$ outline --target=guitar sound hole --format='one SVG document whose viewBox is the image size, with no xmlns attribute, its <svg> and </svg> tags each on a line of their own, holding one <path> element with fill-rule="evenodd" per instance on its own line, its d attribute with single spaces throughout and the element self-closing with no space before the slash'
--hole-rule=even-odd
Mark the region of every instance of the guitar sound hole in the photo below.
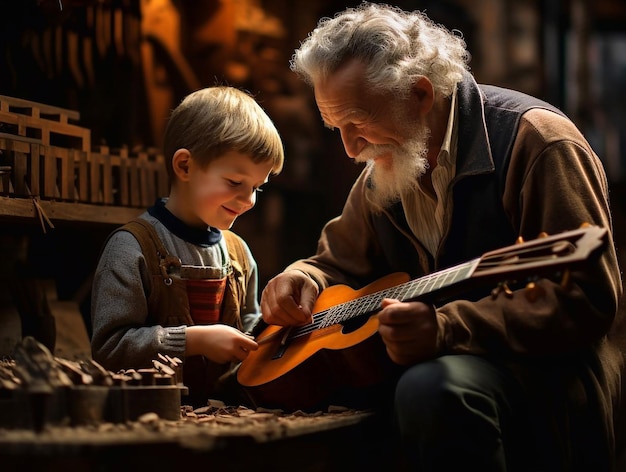
<svg viewBox="0 0 626 472">
<path fill-rule="evenodd" d="M 363 326 L 368 320 L 368 316 L 361 316 L 359 317 L 353 318 L 343 323 L 342 333 L 347 334 L 357 330 Z"/>
</svg>

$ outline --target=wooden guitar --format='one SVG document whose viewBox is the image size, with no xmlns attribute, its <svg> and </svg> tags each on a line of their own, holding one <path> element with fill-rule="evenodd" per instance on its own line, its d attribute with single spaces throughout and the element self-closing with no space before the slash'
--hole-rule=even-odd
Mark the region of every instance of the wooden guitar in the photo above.
<svg viewBox="0 0 626 472">
<path fill-rule="evenodd" d="M 412 280 L 404 273 L 391 274 L 359 290 L 340 285 L 329 287 L 320 294 L 313 308 L 313 321 L 310 325 L 294 327 L 266 326 L 256 338 L 259 345 L 240 365 L 236 374 L 237 381 L 254 406 L 292 410 L 321 408 L 340 391 L 363 393 L 374 388 L 399 369 L 387 356 L 381 338 L 377 335 L 378 325 L 377 314 L 385 297 L 404 301 L 441 299 L 475 287 L 493 284 L 500 290 L 509 291 L 504 281 L 528 283 L 531 288 L 533 281 L 542 276 L 558 276 L 565 284 L 570 270 L 599 252 L 606 243 L 607 229 L 588 225 L 579 229 L 516 244 L 486 253 L 479 258 Z"/>
</svg>

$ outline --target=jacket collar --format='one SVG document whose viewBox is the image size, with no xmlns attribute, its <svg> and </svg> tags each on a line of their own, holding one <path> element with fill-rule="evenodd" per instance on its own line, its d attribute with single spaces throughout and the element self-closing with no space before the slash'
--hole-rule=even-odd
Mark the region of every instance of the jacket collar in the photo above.
<svg viewBox="0 0 626 472">
<path fill-rule="evenodd" d="M 486 129 L 484 103 L 485 98 L 471 74 L 466 73 L 462 81 L 458 84 L 457 92 L 459 123 L 457 161 L 457 174 L 455 180 L 466 175 L 494 172 L 495 168 Z"/>
</svg>

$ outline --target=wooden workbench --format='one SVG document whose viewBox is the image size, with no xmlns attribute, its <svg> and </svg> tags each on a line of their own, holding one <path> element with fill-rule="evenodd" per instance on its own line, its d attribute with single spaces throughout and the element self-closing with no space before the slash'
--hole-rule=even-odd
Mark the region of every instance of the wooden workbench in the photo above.
<svg viewBox="0 0 626 472">
<path fill-rule="evenodd" d="M 380 440 L 381 423 L 375 414 L 369 411 L 338 409 L 326 412 L 285 414 L 278 411 L 250 410 L 244 407 L 219 408 L 205 407 L 194 412 L 187 407 L 183 407 L 180 421 L 163 421 L 153 414 L 145 414 L 135 422 L 119 424 L 105 423 L 93 426 L 69 427 L 47 427 L 39 433 L 31 430 L 0 430 L 0 463 L 3 471 L 39 470 L 54 471 L 103 471 L 116 470 L 169 471 L 199 467 L 203 470 L 262 471 L 329 471 L 388 468 L 390 444 Z"/>
</svg>

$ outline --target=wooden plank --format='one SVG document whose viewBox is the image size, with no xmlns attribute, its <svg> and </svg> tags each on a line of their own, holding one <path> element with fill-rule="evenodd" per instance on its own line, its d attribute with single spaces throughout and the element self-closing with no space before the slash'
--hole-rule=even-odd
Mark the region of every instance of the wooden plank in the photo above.
<svg viewBox="0 0 626 472">
<path fill-rule="evenodd" d="M 48 198 L 55 198 L 56 194 L 57 169 L 56 164 L 56 157 L 51 146 L 47 145 L 43 145 L 44 163 L 43 167 L 44 171 L 43 193 L 43 197 Z"/>
<path fill-rule="evenodd" d="M 149 163 L 147 159 L 147 154 L 144 152 L 140 152 L 136 160 L 137 160 L 139 182 L 139 190 L 140 196 L 141 206 L 144 207 L 150 206 L 151 202 L 150 189 L 150 184 L 149 182 L 151 173 L 148 167 Z"/>
<path fill-rule="evenodd" d="M 50 128 L 44 125 L 37 127 L 40 129 L 41 133 L 41 137 L 43 144 L 52 145 L 52 144 L 50 140 Z"/>
<path fill-rule="evenodd" d="M 26 180 L 28 168 L 28 163 L 27 154 L 20 152 L 14 152 L 14 162 L 13 166 L 14 182 L 14 186 L 15 194 L 21 196 L 29 196 L 29 192 L 28 188 L 26 184 Z"/>
<path fill-rule="evenodd" d="M 50 132 L 55 133 L 60 135 L 69 136 L 81 139 L 81 149 L 85 151 L 89 151 L 91 147 L 91 135 L 90 130 L 76 125 L 60 123 L 55 121 L 37 118 L 26 115 L 11 113 L 0 111 L 0 122 L 18 125 L 18 134 L 22 136 L 27 136 L 27 128 L 37 129 L 41 131 L 41 140 L 46 144 L 50 144 Z"/>
<path fill-rule="evenodd" d="M 158 169 L 156 163 L 152 161 L 148 161 L 146 166 L 147 180 L 148 200 L 144 206 L 151 206 L 155 201 L 157 197 L 157 190 L 156 181 L 158 173 Z"/>
<path fill-rule="evenodd" d="M 16 120 L 18 127 L 18 134 L 23 135 L 21 136 L 26 136 L 26 125 L 25 121 L 26 121 L 24 116 L 17 116 L 17 120 Z"/>
<path fill-rule="evenodd" d="M 41 113 L 49 115 L 65 115 L 74 120 L 80 120 L 80 113 L 75 110 L 67 109 L 33 101 L 2 95 L 0 95 L 0 108 L 4 111 L 9 111 L 10 107 L 25 108 L 37 108 Z"/>
<path fill-rule="evenodd" d="M 23 136 L 16 135 L 8 133 L 0 132 L 0 143 L 2 143 L 4 139 L 8 139 L 17 142 L 28 144 L 40 144 L 43 142 L 39 139 Z"/>
<path fill-rule="evenodd" d="M 96 153 L 92 153 L 90 161 L 90 197 L 89 199 L 91 203 L 101 203 L 100 193 L 101 159 L 100 154 Z"/>
<path fill-rule="evenodd" d="M 3 193 L 10 195 L 14 193 L 14 188 L 11 183 L 14 177 L 14 142 L 9 139 L 5 139 L 0 143 L 3 147 L 0 147 L 3 151 L 3 155 L 6 157 L 3 160 L 6 165 L 3 166 Z"/>
<path fill-rule="evenodd" d="M 39 200 L 39 203 L 53 223 L 60 221 L 81 224 L 95 224 L 118 225 L 124 224 L 137 216 L 145 210 L 137 208 L 129 208 L 114 206 L 94 205 L 78 203 Z M 32 223 L 40 224 L 31 198 L 13 198 L 0 196 L 0 221 L 21 222 L 32 220 Z"/>
<path fill-rule="evenodd" d="M 41 156 L 40 145 L 35 143 L 31 143 L 30 148 L 30 191 L 32 196 L 39 196 L 41 189 L 41 183 L 40 166 Z"/>
<path fill-rule="evenodd" d="M 82 140 L 83 146 L 82 150 L 87 152 L 91 151 L 91 132 L 90 130 L 86 128 L 82 128 L 83 131 L 81 136 Z"/>
<path fill-rule="evenodd" d="M 88 155 L 85 151 L 77 151 L 78 161 L 78 197 L 80 201 L 85 202 L 89 202 L 88 169 L 89 171 Z"/>
<path fill-rule="evenodd" d="M 106 155 L 107 156 L 102 156 L 102 185 L 103 203 L 109 205 L 114 203 L 113 191 L 113 187 L 112 168 L 110 156 Z"/>
<path fill-rule="evenodd" d="M 129 179 L 130 201 L 130 205 L 136 207 L 141 206 L 141 202 L 139 188 L 139 174 L 138 170 L 137 159 L 128 159 L 129 167 Z"/>
<path fill-rule="evenodd" d="M 59 182 L 61 199 L 66 200 L 74 200 L 74 156 L 73 154 L 74 150 L 69 150 L 68 154 L 60 158 L 61 162 L 60 183 Z"/>
<path fill-rule="evenodd" d="M 99 202 L 106 203 L 105 198 L 106 187 L 112 185 L 112 176 L 107 174 L 107 166 L 111 166 L 111 159 L 110 150 L 109 146 L 104 146 L 100 145 L 99 167 L 100 171 L 99 194 Z"/>
<path fill-rule="evenodd" d="M 13 193 L 12 187 L 10 179 L 12 170 L 11 166 L 0 166 L 0 195 L 8 195 Z"/>
<path fill-rule="evenodd" d="M 130 202 L 129 181 L 128 159 L 120 159 L 119 166 L 119 204 L 123 206 L 129 206 Z"/>
<path fill-rule="evenodd" d="M 79 155 L 78 157 L 79 150 L 74 149 L 68 151 L 68 157 L 70 172 L 70 179 L 72 196 L 71 199 L 75 202 L 79 202 L 79 191 L 78 187 L 79 183 Z"/>
</svg>

